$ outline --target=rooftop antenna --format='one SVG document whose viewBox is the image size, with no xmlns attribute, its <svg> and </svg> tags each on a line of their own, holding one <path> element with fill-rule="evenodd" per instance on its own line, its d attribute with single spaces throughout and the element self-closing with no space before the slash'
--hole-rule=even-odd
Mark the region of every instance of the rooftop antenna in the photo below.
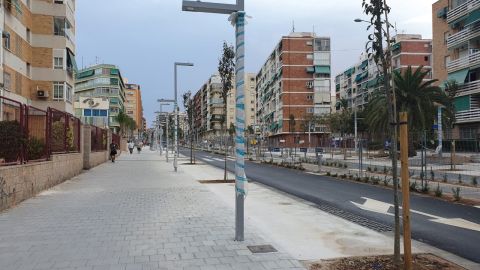
<svg viewBox="0 0 480 270">
<path fill-rule="evenodd" d="M 313 25 L 313 36 L 316 36 L 315 29 L 315 25 Z"/>
<path fill-rule="evenodd" d="M 295 22 L 293 19 L 292 24 L 292 33 L 295 33 Z"/>
</svg>

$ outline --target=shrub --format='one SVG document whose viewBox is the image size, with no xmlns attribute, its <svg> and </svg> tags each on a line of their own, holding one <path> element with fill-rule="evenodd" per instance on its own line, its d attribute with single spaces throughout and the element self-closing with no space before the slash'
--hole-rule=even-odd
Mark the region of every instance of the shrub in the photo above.
<svg viewBox="0 0 480 270">
<path fill-rule="evenodd" d="M 473 186 L 477 186 L 478 184 L 477 178 L 478 177 L 474 176 L 472 178 L 472 184 Z"/>
<path fill-rule="evenodd" d="M 390 181 L 387 177 L 388 176 L 385 176 L 383 182 L 384 186 L 388 186 Z"/>
<path fill-rule="evenodd" d="M 461 199 L 460 193 L 461 191 L 460 187 L 456 187 L 458 188 L 452 188 L 453 198 L 454 196 L 454 201 L 460 201 Z"/>
<path fill-rule="evenodd" d="M 380 183 L 380 179 L 377 177 L 372 177 L 372 180 L 371 180 L 373 184 L 374 185 L 378 185 Z"/>
<path fill-rule="evenodd" d="M 368 183 L 370 181 L 370 177 L 369 176 L 365 176 L 363 179 L 364 184 L 365 183 Z"/>
<path fill-rule="evenodd" d="M 348 177 L 346 176 L 348 175 L 345 174 L 341 175 L 342 180 L 343 179 L 346 179 Z"/>
<path fill-rule="evenodd" d="M 27 158 L 30 160 L 37 160 L 43 158 L 45 153 L 45 144 L 41 141 L 35 137 L 31 137 L 27 142 L 26 148 Z"/>
<path fill-rule="evenodd" d="M 334 177 L 338 177 L 338 174 L 336 173 L 331 175 Z"/>
<path fill-rule="evenodd" d="M 416 181 L 412 183 L 410 183 L 410 191 L 415 191 L 415 193 L 418 189 L 418 185 Z"/>
<path fill-rule="evenodd" d="M 441 197 L 443 196 L 443 192 L 442 189 L 441 189 L 439 184 L 437 184 L 437 188 L 435 190 L 435 196 L 437 197 Z"/>
<path fill-rule="evenodd" d="M 388 170 L 386 166 L 384 166 L 383 169 L 383 173 L 386 174 L 388 173 Z"/>
<path fill-rule="evenodd" d="M 353 179 L 353 175 L 349 174 L 348 177 L 351 181 Z"/>
<path fill-rule="evenodd" d="M 367 171 L 370 172 L 372 171 L 372 168 L 371 167 L 367 167 Z"/>
<path fill-rule="evenodd" d="M 14 162 L 18 160 L 21 147 L 24 142 L 24 139 L 19 122 L 15 121 L 0 121 L 0 159 L 4 159 L 6 163 L 7 162 Z"/>
<path fill-rule="evenodd" d="M 374 172 L 377 172 L 378 170 L 377 166 L 376 168 L 375 166 L 373 169 Z"/>
<path fill-rule="evenodd" d="M 326 173 L 327 176 L 331 176 L 331 174 L 328 170 Z"/>
<path fill-rule="evenodd" d="M 425 183 L 422 188 L 421 191 L 423 193 L 428 194 L 430 189 L 429 184 L 427 183 Z"/>
<path fill-rule="evenodd" d="M 444 174 L 443 177 L 443 182 L 446 183 L 448 182 L 448 178 L 447 174 Z"/>
</svg>

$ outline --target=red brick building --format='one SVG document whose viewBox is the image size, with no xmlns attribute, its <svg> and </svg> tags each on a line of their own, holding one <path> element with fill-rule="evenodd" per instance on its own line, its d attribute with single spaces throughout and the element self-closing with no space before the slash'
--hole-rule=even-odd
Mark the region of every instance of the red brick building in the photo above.
<svg viewBox="0 0 480 270">
<path fill-rule="evenodd" d="M 257 129 L 268 145 L 272 147 L 312 147 L 320 145 L 322 140 L 327 137 L 326 128 L 313 123 L 312 118 L 331 113 L 331 70 L 330 37 L 318 37 L 313 33 L 292 33 L 282 38 L 268 58 L 257 75 Z"/>
</svg>

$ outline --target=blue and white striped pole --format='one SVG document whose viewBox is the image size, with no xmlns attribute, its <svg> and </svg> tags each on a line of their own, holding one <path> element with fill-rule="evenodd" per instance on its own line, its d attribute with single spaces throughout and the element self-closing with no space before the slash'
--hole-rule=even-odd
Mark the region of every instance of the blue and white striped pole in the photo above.
<svg viewBox="0 0 480 270">
<path fill-rule="evenodd" d="M 236 194 L 236 226 L 235 241 L 244 241 L 244 202 L 247 192 L 247 185 L 248 183 L 245 172 L 245 102 L 244 90 L 245 84 L 245 12 L 239 11 L 231 16 L 232 25 L 235 22 L 236 34 L 236 125 L 235 123 L 236 131 L 236 153 L 235 174 L 236 180 L 235 184 Z"/>
</svg>

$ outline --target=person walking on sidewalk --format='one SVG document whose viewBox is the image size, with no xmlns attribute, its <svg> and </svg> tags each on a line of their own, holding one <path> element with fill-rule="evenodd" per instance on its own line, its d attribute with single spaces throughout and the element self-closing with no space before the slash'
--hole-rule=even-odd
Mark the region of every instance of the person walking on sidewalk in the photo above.
<svg viewBox="0 0 480 270">
<path fill-rule="evenodd" d="M 117 149 L 118 147 L 113 141 L 110 145 L 110 158 L 113 164 L 115 161 L 115 160 L 117 153 Z"/>
<path fill-rule="evenodd" d="M 129 141 L 127 145 L 129 150 L 130 154 L 133 154 L 134 145 L 133 141 Z"/>
<path fill-rule="evenodd" d="M 137 141 L 137 144 L 136 145 L 138 154 L 140 154 L 141 151 L 143 147 L 143 145 L 142 141 Z"/>
</svg>

